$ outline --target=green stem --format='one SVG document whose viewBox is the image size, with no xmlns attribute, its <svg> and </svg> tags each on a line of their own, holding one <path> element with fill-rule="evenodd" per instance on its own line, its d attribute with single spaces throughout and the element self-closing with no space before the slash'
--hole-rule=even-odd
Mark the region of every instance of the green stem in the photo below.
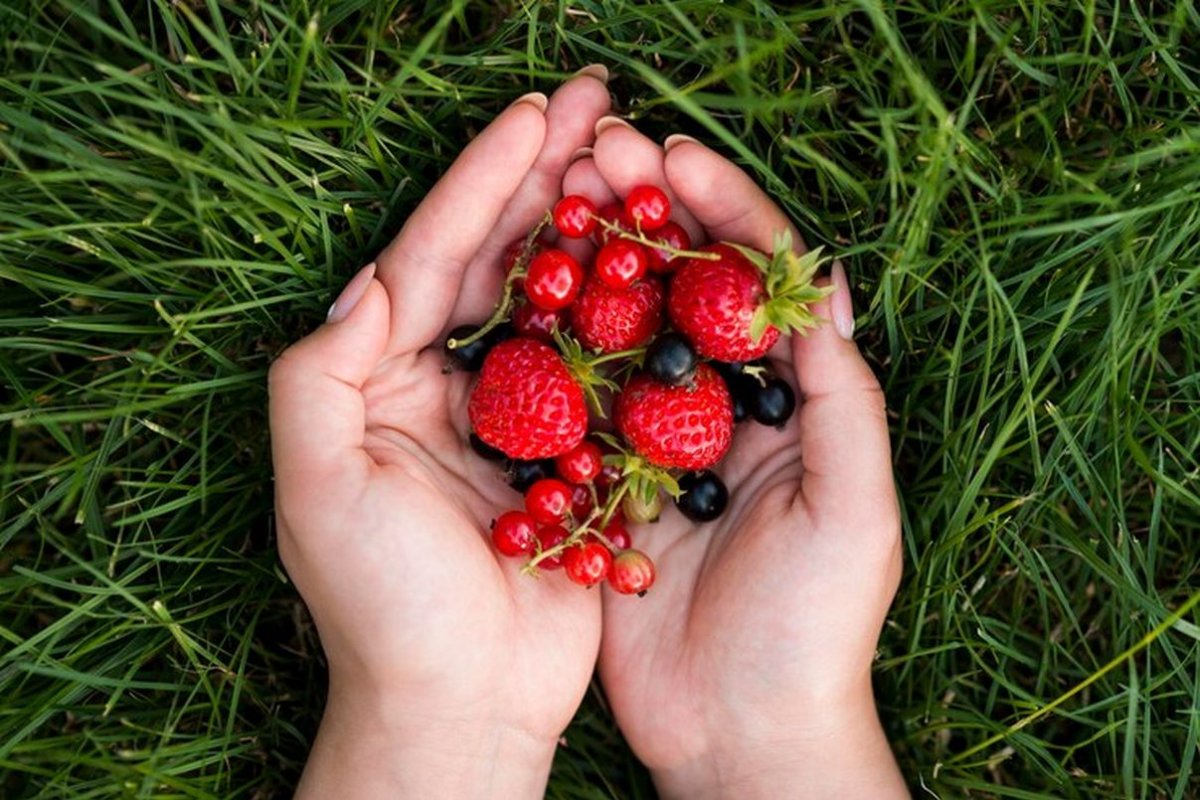
<svg viewBox="0 0 1200 800">
<path fill-rule="evenodd" d="M 675 257 L 695 258 L 705 260 L 720 260 L 721 256 L 719 253 L 678 249 L 670 246 L 660 240 L 651 240 L 639 229 L 636 233 L 632 233 L 623 227 L 602 218 L 597 215 L 593 215 L 601 227 L 620 238 L 636 242 L 667 253 Z"/>
</svg>

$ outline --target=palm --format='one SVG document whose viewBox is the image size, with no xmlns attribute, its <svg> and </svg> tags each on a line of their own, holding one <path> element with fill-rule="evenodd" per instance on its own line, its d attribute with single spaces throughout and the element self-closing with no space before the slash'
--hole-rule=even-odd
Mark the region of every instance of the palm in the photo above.
<svg viewBox="0 0 1200 800">
<path fill-rule="evenodd" d="M 499 510 L 517 505 L 521 498 L 501 480 L 498 468 L 471 454 L 455 424 L 464 424 L 468 375 L 441 375 L 442 355 L 431 348 L 410 363 L 404 357 L 384 362 L 363 387 L 366 426 L 365 451 L 372 461 L 366 490 L 341 527 L 369 540 L 369 546 L 347 547 L 343 540 L 329 554 L 335 574 L 357 576 L 336 597 L 363 630 L 369 630 L 370 661 L 395 666 L 386 679 L 390 685 L 422 685 L 442 698 L 454 697 L 456 704 L 495 700 L 497 685 L 508 695 L 502 705 L 526 712 L 528 729 L 556 736 L 569 720 L 574 700 L 589 677 L 600 632 L 599 596 L 572 590 L 562 581 L 521 576 L 516 561 L 498 562 L 487 541 L 488 526 Z"/>
<path fill-rule="evenodd" d="M 634 531 L 635 542 L 655 559 L 660 582 L 641 600 L 606 595 L 600 673 L 617 720 L 638 756 L 651 768 L 679 767 L 717 748 L 705 738 L 720 734 L 754 740 L 756 720 L 779 718 L 780 700 L 839 700 L 869 684 L 869 666 L 878 633 L 899 576 L 898 528 L 881 391 L 852 344 L 837 336 L 828 321 L 818 332 L 777 344 L 771 354 L 776 372 L 797 386 L 805 402 L 781 432 L 748 423 L 739 425 L 733 448 L 718 470 L 730 489 L 730 506 L 716 522 L 695 526 L 671 509 L 658 524 Z M 673 195 L 674 214 L 697 240 L 727 239 L 769 250 L 777 232 L 791 227 L 786 218 L 739 169 L 702 146 L 684 145 L 667 153 L 631 128 L 612 126 L 597 136 L 594 160 L 576 165 L 564 180 L 564 192 L 608 192 L 619 197 L 642 182 L 663 186 Z M 806 720 L 790 719 L 792 731 L 802 730 Z"/>
</svg>

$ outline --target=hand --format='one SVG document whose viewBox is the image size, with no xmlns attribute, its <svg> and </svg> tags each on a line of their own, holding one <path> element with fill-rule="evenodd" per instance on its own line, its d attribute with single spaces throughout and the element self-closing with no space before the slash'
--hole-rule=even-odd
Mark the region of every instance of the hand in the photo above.
<svg viewBox="0 0 1200 800">
<path fill-rule="evenodd" d="M 592 73 L 569 81 L 552 96 L 531 95 L 507 109 L 469 145 L 376 261 L 350 283 L 331 310 L 331 321 L 281 355 L 270 373 L 270 410 L 280 555 L 317 624 L 329 665 L 330 687 L 326 712 L 298 796 L 541 797 L 556 743 L 581 700 L 593 671 L 600 635 L 600 597 L 561 580 L 535 580 L 521 575 L 516 560 L 498 561 L 489 544 L 488 525 L 499 509 L 518 506 L 520 496 L 499 479 L 496 468 L 469 452 L 465 409 L 469 375 L 442 375 L 441 337 L 451 325 L 484 319 L 499 290 L 503 246 L 526 232 L 556 199 L 571 155 L 592 140 L 594 122 L 609 109 L 607 89 Z"/>
<path fill-rule="evenodd" d="M 657 524 L 635 531 L 635 544 L 655 558 L 660 582 L 641 600 L 606 593 L 600 665 L 602 681 L 620 727 L 665 796 L 695 798 L 714 796 L 880 798 L 908 796 L 876 717 L 869 672 L 878 636 L 901 572 L 898 511 L 891 470 L 884 400 L 880 387 L 851 339 L 853 320 L 845 274 L 838 265 L 833 272 L 834 294 L 818 309 L 826 324 L 807 335 L 781 340 L 770 355 L 779 374 L 795 381 L 804 403 L 782 432 L 749 423 L 739 427 L 732 450 L 718 470 L 730 489 L 730 506 L 718 521 L 698 527 L 670 509 Z M 576 161 L 564 178 L 564 193 L 583 193 L 603 203 L 643 182 L 665 187 L 673 202 L 673 217 L 697 239 L 726 239 L 770 250 L 776 233 L 792 225 L 744 173 L 709 149 L 691 141 L 674 139 L 668 153 L 628 126 L 606 117 L 599 123 L 593 158 Z"/>
</svg>

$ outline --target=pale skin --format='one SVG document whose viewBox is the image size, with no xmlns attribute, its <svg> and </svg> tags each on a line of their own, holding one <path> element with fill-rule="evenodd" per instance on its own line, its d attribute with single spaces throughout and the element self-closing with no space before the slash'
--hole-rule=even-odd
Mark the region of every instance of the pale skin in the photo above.
<svg viewBox="0 0 1200 800">
<path fill-rule="evenodd" d="M 771 354 L 780 373 L 795 381 L 803 404 L 783 431 L 743 425 L 720 471 L 734 498 L 720 521 L 695 527 L 670 508 L 658 524 L 633 528 L 634 541 L 657 562 L 659 580 L 644 599 L 582 589 L 558 573 L 522 576 L 518 560 L 497 558 L 486 538 L 489 520 L 521 500 L 466 444 L 469 374 L 444 375 L 440 342 L 450 326 L 483 318 L 499 291 L 501 250 L 531 227 L 560 194 L 579 192 L 602 202 L 641 183 L 659 184 L 672 196 L 675 217 L 698 240 L 728 239 L 766 248 L 790 222 L 746 175 L 707 147 L 674 138 L 666 149 L 610 116 L 602 69 L 590 69 L 545 98 L 538 94 L 513 104 L 469 145 L 376 261 L 354 279 L 335 303 L 329 322 L 287 350 L 270 371 L 271 421 L 281 559 L 313 615 L 330 666 L 329 701 L 297 797 L 541 797 L 558 740 L 581 701 L 596 663 L 618 723 L 664 797 L 908 797 L 876 715 L 869 677 L 876 641 L 900 574 L 899 528 L 882 392 L 852 341 L 848 286 L 840 267 L 833 271 L 834 294 L 817 310 L 828 321 L 811 335 L 782 341 Z"/>
</svg>

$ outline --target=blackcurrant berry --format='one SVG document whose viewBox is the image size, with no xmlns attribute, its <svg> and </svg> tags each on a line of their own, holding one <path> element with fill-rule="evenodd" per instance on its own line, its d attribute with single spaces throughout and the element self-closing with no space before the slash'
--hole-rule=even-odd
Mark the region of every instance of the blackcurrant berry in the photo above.
<svg viewBox="0 0 1200 800">
<path fill-rule="evenodd" d="M 464 371 L 473 372 L 480 370 L 486 356 L 493 346 L 510 335 L 511 329 L 509 325 L 505 324 L 496 327 L 478 339 L 468 344 L 451 349 L 445 345 L 444 350 L 453 366 Z M 446 340 L 454 339 L 460 341 L 474 334 L 482 326 L 476 325 L 460 325 L 451 330 Z"/>
<path fill-rule="evenodd" d="M 748 399 L 747 408 L 752 417 L 761 424 L 779 427 L 784 425 L 795 410 L 796 404 L 795 395 L 788 382 L 773 376 L 766 379 L 765 384 L 760 385 L 755 381 L 755 389 Z"/>
<path fill-rule="evenodd" d="M 681 513 L 687 518 L 697 522 L 707 522 L 715 519 L 725 510 L 728 500 L 728 491 L 721 479 L 713 472 L 705 470 L 685 474 L 678 480 L 682 494 L 675 502 Z"/>
<path fill-rule="evenodd" d="M 515 490 L 523 494 L 537 480 L 554 476 L 555 465 L 553 459 L 543 459 L 530 461 L 513 459 L 509 461 L 507 472 L 508 482 Z"/>
<path fill-rule="evenodd" d="M 646 368 L 655 379 L 670 385 L 682 385 L 689 382 L 694 376 L 698 361 L 697 354 L 685 337 L 678 333 L 665 333 L 657 338 L 649 347 L 646 354 Z"/>
<path fill-rule="evenodd" d="M 473 431 L 469 436 L 469 442 L 471 447 L 475 453 L 484 459 L 490 461 L 498 461 L 506 458 L 505 454 L 498 449 L 493 447 L 485 442 L 476 434 Z"/>
</svg>

